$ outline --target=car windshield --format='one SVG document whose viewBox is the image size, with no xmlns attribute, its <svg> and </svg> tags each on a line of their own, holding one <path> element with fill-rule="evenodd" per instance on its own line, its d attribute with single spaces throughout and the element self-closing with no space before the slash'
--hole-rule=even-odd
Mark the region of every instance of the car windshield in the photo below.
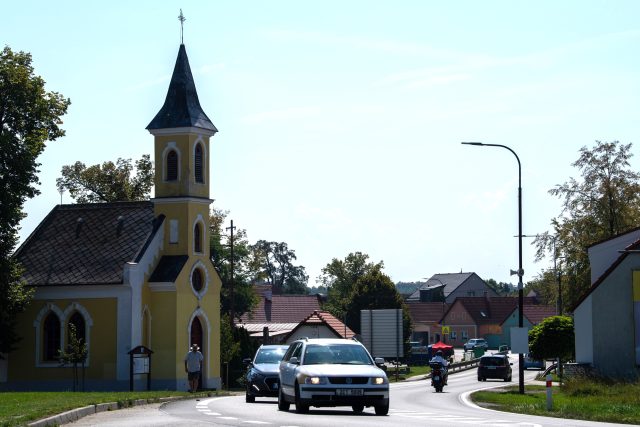
<svg viewBox="0 0 640 427">
<path fill-rule="evenodd" d="M 504 359 L 499 357 L 482 357 L 481 360 L 480 364 L 484 366 L 503 366 L 504 364 Z"/>
<path fill-rule="evenodd" d="M 279 363 L 282 359 L 286 351 L 286 348 L 261 348 L 256 355 L 254 363 L 257 364 L 275 364 Z"/>
<path fill-rule="evenodd" d="M 366 351 L 361 345 L 335 344 L 321 345 L 311 344 L 306 347 L 303 362 L 305 365 L 320 364 L 339 364 L 362 365 L 368 365 L 372 364 L 371 360 Z"/>
</svg>

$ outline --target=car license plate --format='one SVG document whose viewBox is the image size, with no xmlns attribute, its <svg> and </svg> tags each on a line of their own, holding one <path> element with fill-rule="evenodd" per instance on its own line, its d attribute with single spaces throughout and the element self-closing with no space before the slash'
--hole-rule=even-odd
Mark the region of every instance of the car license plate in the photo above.
<svg viewBox="0 0 640 427">
<path fill-rule="evenodd" d="M 336 391 L 336 395 L 339 396 L 363 396 L 363 389 L 337 389 Z"/>
<path fill-rule="evenodd" d="M 439 376 L 435 376 L 434 379 L 435 381 L 439 381 L 440 379 L 440 377 Z"/>
<path fill-rule="evenodd" d="M 488 366 L 487 368 L 490 370 L 494 370 L 498 367 L 494 366 Z"/>
</svg>

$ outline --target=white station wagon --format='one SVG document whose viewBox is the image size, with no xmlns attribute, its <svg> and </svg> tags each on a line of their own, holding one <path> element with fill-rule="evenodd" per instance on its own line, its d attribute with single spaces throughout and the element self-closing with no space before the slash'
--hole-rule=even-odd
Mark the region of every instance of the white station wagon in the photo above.
<svg viewBox="0 0 640 427">
<path fill-rule="evenodd" d="M 278 410 L 288 411 L 291 403 L 295 404 L 297 413 L 306 413 L 310 406 L 319 407 L 351 406 L 354 412 L 361 413 L 365 407 L 373 406 L 377 415 L 387 415 L 389 408 L 389 383 L 385 372 L 375 364 L 384 362 L 380 357 L 374 360 L 363 345 L 356 340 L 336 339 L 302 339 L 293 342 L 280 363 L 279 375 L 280 379 L 280 387 L 278 399 Z"/>
</svg>

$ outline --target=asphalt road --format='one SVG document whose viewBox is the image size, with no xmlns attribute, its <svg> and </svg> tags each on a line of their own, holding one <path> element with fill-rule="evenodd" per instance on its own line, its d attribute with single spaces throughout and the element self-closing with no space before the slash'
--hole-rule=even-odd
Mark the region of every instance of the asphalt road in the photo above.
<svg viewBox="0 0 640 427">
<path fill-rule="evenodd" d="M 309 426 L 345 426 L 354 427 L 389 426 L 496 426 L 500 427 L 575 426 L 579 427 L 617 425 L 611 424 L 512 414 L 479 408 L 468 401 L 467 397 L 470 392 L 482 388 L 498 387 L 506 384 L 501 381 L 489 381 L 481 383 L 477 382 L 476 369 L 450 375 L 448 385 L 443 393 L 436 393 L 426 380 L 397 383 L 391 385 L 389 416 L 376 416 L 372 408 L 366 408 L 364 414 L 355 415 L 350 407 L 328 408 L 313 408 L 306 414 L 297 414 L 293 409 L 289 412 L 278 411 L 276 398 L 258 398 L 254 404 L 245 403 L 244 396 L 236 396 L 187 400 L 91 415 L 69 425 L 76 426 L 130 426 L 134 427 L 159 426 L 276 426 L 280 427 Z M 525 380 L 533 379 L 537 371 L 525 372 Z M 517 358 L 512 357 L 514 364 L 514 381 L 517 377 Z"/>
</svg>

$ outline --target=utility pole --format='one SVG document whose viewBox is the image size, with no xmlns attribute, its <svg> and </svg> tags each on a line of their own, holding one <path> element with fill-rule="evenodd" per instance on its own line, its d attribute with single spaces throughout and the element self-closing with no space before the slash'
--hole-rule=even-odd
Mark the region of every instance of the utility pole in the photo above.
<svg viewBox="0 0 640 427">
<path fill-rule="evenodd" d="M 225 229 L 230 230 L 230 246 L 231 250 L 230 261 L 230 322 L 233 329 L 234 324 L 235 313 L 234 298 L 234 231 L 235 227 L 233 224 L 233 219 L 230 222 L 230 226 Z"/>
</svg>

